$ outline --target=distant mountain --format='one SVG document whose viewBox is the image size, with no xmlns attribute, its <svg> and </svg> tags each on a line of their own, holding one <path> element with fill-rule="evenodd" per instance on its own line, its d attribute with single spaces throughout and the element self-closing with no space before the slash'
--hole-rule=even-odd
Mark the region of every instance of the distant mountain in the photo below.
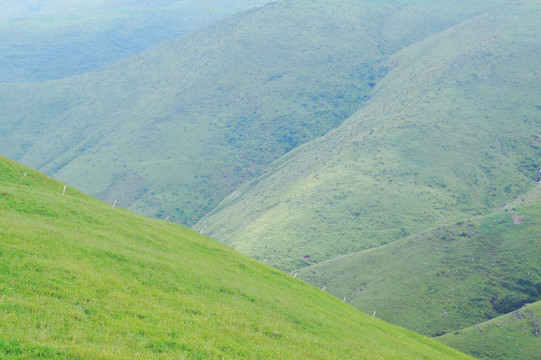
<svg viewBox="0 0 541 360">
<path fill-rule="evenodd" d="M 264 174 L 233 193 L 212 213 L 197 223 L 195 228 L 259 260 L 290 271 L 399 240 L 421 231 L 462 219 L 491 212 L 536 185 L 541 164 L 541 103 L 539 97 L 541 86 L 540 57 L 541 7 L 535 0 L 510 4 L 471 19 L 413 44 L 394 55 L 381 65 L 390 69 L 375 87 L 364 107 L 333 131 L 292 151 L 271 165 Z"/>
<path fill-rule="evenodd" d="M 62 78 L 79 74 L 93 70 L 151 47 L 194 31 L 233 13 L 264 4 L 267 0 L 242 0 L 234 1 L 200 0 L 164 1 L 114 0 L 71 1 L 63 0 L 27 1 L 5 1 L 0 1 L 0 82 L 16 82 L 39 81 Z"/>
<path fill-rule="evenodd" d="M 300 270 L 297 276 L 321 287 L 326 286 L 326 290 L 368 314 L 376 311 L 379 318 L 426 335 L 435 336 L 453 332 L 515 310 L 525 304 L 541 300 L 541 243 L 538 238 L 541 231 L 541 184 L 533 190 L 505 208 L 492 214 L 445 225 L 416 234 L 384 246 L 341 257 Z"/>
<path fill-rule="evenodd" d="M 539 324 L 541 317 L 541 302 L 530 304 L 511 313 L 454 333 L 438 338 L 441 342 L 467 352 L 479 359 L 494 360 L 511 360 L 534 359 L 539 358 L 541 354 L 541 335 Z"/>
<path fill-rule="evenodd" d="M 164 218 L 191 225 L 213 209 L 238 186 L 261 174 L 272 161 L 299 145 L 327 133 L 365 104 L 375 86 L 393 65 L 388 59 L 390 55 L 415 42 L 506 2 L 502 1 L 356 1 L 292 0 L 274 3 L 233 16 L 197 32 L 157 47 L 94 72 L 72 78 L 35 84 L 5 84 L 0 87 L 0 110 L 3 125 L 0 129 L 0 152 L 43 171 L 111 203 L 117 199 L 119 205 L 149 216 Z M 223 230 L 231 233 L 231 227 L 223 225 Z"/>
<path fill-rule="evenodd" d="M 310 285 L 249 259 L 218 243 L 180 226 L 162 221 L 147 219 L 98 201 L 37 172 L 0 157 L 0 358 L 5 359 L 162 359 L 167 358 L 184 359 L 377 359 L 472 359 L 435 341 L 361 314 L 346 304 Z"/>
</svg>

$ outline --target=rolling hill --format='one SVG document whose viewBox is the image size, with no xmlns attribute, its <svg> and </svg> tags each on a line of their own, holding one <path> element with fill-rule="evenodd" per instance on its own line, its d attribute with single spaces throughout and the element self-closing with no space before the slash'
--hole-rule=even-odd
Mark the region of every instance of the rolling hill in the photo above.
<svg viewBox="0 0 541 360">
<path fill-rule="evenodd" d="M 541 345 L 539 325 L 539 320 L 541 317 L 541 302 L 530 304 L 511 313 L 454 333 L 437 338 L 442 342 L 453 347 L 467 352 L 479 359 L 494 360 L 510 360 L 533 359 L 539 358 L 541 354 Z"/>
<path fill-rule="evenodd" d="M 408 237 L 381 247 L 343 256 L 299 271 L 298 277 L 321 287 L 326 286 L 326 290 L 366 313 L 377 312 L 379 318 L 426 335 L 435 336 L 453 332 L 510 312 L 526 304 L 541 300 L 541 242 L 539 236 L 541 229 L 541 184 L 503 209 L 490 214 L 440 226 Z"/>
<path fill-rule="evenodd" d="M 308 284 L 279 271 L 258 263 L 216 242 L 178 225 L 142 217 L 101 202 L 35 171 L 0 156 L 0 356 L 4 359 L 229 359 L 467 359 L 471 358 L 437 342 L 364 315 L 333 297 Z"/>
<path fill-rule="evenodd" d="M 541 105 L 538 94 L 541 88 L 540 55 L 540 5 L 533 0 L 510 4 L 471 19 L 415 43 L 392 56 L 384 65 L 390 69 L 374 88 L 364 106 L 340 126 L 324 136 L 299 147 L 272 164 L 264 174 L 231 194 L 216 210 L 197 223 L 196 229 L 257 259 L 289 271 L 323 262 L 345 254 L 353 253 L 397 241 L 415 233 L 469 217 L 485 214 L 510 201 L 536 185 L 541 164 Z"/>
<path fill-rule="evenodd" d="M 29 1 L 0 1 L 0 82 L 23 82 L 56 79 L 80 74 L 96 69 L 164 42 L 192 32 L 233 13 L 264 4 L 265 0 L 240 0 L 227 2 L 212 0 L 197 1 L 189 0 L 140 1 L 132 0 L 67 1 L 63 0 Z"/>
<path fill-rule="evenodd" d="M 192 225 L 213 209 L 238 186 L 261 174 L 266 167 L 279 157 L 299 145 L 327 133 L 364 105 L 376 85 L 392 66 L 388 58 L 404 47 L 479 14 L 507 3 L 501 0 L 485 1 L 323 1 L 292 0 L 274 3 L 230 17 L 204 29 L 90 73 L 66 79 L 33 84 L 0 84 L 0 109 L 2 125 L 0 129 L 0 153 L 33 167 L 108 202 L 118 201 L 118 205 L 142 214 Z"/>
</svg>

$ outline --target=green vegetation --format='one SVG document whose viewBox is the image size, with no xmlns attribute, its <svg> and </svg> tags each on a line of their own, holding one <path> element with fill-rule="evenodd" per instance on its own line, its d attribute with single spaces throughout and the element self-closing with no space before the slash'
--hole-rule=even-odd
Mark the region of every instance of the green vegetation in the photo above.
<svg viewBox="0 0 541 360">
<path fill-rule="evenodd" d="M 541 255 L 541 243 L 538 238 L 541 228 L 541 184 L 535 190 L 524 196 L 529 202 L 520 206 L 512 204 L 505 209 L 489 215 L 445 225 L 419 233 L 384 246 L 337 258 L 299 271 L 298 277 L 320 286 L 326 286 L 329 292 L 343 298 L 353 306 L 369 314 L 376 311 L 378 317 L 426 335 L 435 336 L 455 331 L 515 310 L 525 304 L 541 300 L 541 274 L 539 270 Z"/>
<path fill-rule="evenodd" d="M 101 202 L 68 187 L 63 195 L 63 184 L 0 157 L 0 357 L 7 360 L 22 359 L 279 359 L 467 359 L 470 358 L 437 342 L 364 315 L 348 305 L 310 285 L 279 271 L 258 263 L 190 230 L 171 223 L 144 218 Z M 21 183 L 24 172 L 28 174 Z"/>
<path fill-rule="evenodd" d="M 263 175 L 234 192 L 211 214 L 197 223 L 196 229 L 253 257 L 288 271 L 323 262 L 339 256 L 391 243 L 415 233 L 458 220 L 487 213 L 517 197 L 537 184 L 541 155 L 541 108 L 538 98 L 541 74 L 539 70 L 541 21 L 541 7 L 536 1 L 523 1 L 491 11 L 417 42 L 394 55 L 383 65 L 391 68 L 374 89 L 364 107 L 337 128 L 324 136 L 297 148 L 274 163 Z"/>
<path fill-rule="evenodd" d="M 393 63 L 382 63 L 392 54 L 416 41 L 507 2 L 502 0 L 452 1 L 362 1 L 293 0 L 274 3 L 230 17 L 209 27 L 94 72 L 72 78 L 35 84 L 5 84 L 0 86 L 0 109 L 3 125 L 0 131 L 0 153 L 43 171 L 107 202 L 118 200 L 118 205 L 142 214 L 191 225 L 213 209 L 238 186 L 259 175 L 275 159 L 299 145 L 326 133 L 363 106 L 372 89 Z"/>
<path fill-rule="evenodd" d="M 534 359 L 541 357 L 541 346 L 539 322 L 541 318 L 541 302 L 537 302 L 519 309 L 511 313 L 454 333 L 438 338 L 443 343 L 471 354 L 477 358 L 489 360 L 511 360 Z"/>
<path fill-rule="evenodd" d="M 118 206 L 113 208 L 70 188 L 62 195 L 62 184 L 2 158 L 0 165 L 0 356 L 10 359 L 149 358 L 457 358 L 462 356 L 432 341 L 357 313 L 353 307 L 427 336 L 450 334 L 441 340 L 479 357 L 510 356 L 536 357 L 540 347 L 520 330 L 538 327 L 537 304 L 528 307 L 529 324 L 518 327 L 516 308 L 541 300 L 540 248 L 541 185 L 537 185 L 541 154 L 540 58 L 541 6 L 537 1 L 354 1 L 286 0 L 238 14 L 204 29 L 90 73 L 53 81 L 0 84 L 0 151 Z M 129 52 L 115 35 L 106 47 L 102 39 L 129 22 L 134 28 L 117 36 L 140 37 L 143 47 L 175 34 L 167 28 L 187 3 L 163 0 L 148 8 L 105 12 L 97 23 L 87 24 L 102 8 L 81 17 L 59 17 L 52 12 L 13 21 L 0 20 L 0 35 L 33 26 L 48 40 L 70 28 L 54 52 L 76 53 L 69 31 L 85 28 L 80 37 L 91 55 L 125 56 Z M 41 67 L 51 63 L 57 70 L 31 69 L 19 59 L 29 59 L 5 41 L 2 52 L 22 66 L 20 70 L 2 66 L 6 76 L 37 80 L 85 71 L 84 61 L 71 68 L 43 55 Z M 296 275 L 339 297 L 335 299 L 320 290 L 249 259 L 190 230 L 166 222 L 134 216 L 122 207 L 153 217 L 186 223 L 250 256 Z M 509 312 L 499 327 L 485 324 L 458 331 Z M 491 336 L 504 336 L 508 343 L 488 346 L 499 339 Z M 508 356 L 511 346 L 522 349 Z"/>
<path fill-rule="evenodd" d="M 48 0 L 38 1 L 0 1 L 0 67 L 0 82 L 15 82 L 38 81 L 67 77 L 93 70 L 161 43 L 189 33 L 233 13 L 268 2 L 264 0 L 242 0 L 224 3 L 216 0 L 200 0 L 195 3 L 190 0 L 176 1 L 172 0 L 156 1 L 122 0 L 84 1 Z"/>
</svg>

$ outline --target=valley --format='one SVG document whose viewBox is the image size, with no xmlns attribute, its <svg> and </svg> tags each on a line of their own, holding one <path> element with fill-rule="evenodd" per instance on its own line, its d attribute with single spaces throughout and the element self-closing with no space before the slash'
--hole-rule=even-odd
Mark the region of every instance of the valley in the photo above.
<svg viewBox="0 0 541 360">
<path fill-rule="evenodd" d="M 0 44 L 0 155 L 0 200 L 0 356 L 9 359 L 253 358 L 344 359 L 523 359 L 540 357 L 539 306 L 541 299 L 541 67 L 541 6 L 536 0 L 334 1 L 323 0 L 239 1 L 67 1 L 62 8 L 56 1 L 11 3 L 0 0 L 0 38 L 10 39 Z"/>
</svg>

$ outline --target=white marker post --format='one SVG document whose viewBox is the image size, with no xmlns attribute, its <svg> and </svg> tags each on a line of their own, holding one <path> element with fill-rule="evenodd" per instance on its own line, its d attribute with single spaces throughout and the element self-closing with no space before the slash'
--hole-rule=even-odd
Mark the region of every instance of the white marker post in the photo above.
<svg viewBox="0 0 541 360">
<path fill-rule="evenodd" d="M 374 319 L 376 315 L 376 311 L 374 311 L 373 316 Z"/>
<path fill-rule="evenodd" d="M 112 206 L 114 208 L 115 208 L 117 201 L 118 200 L 114 200 L 114 202 Z"/>
<path fill-rule="evenodd" d="M 27 173 L 25 172 L 20 182 L 21 183 L 22 183 L 27 175 Z"/>
<path fill-rule="evenodd" d="M 169 219 L 169 216 L 167 216 L 164 220 L 166 223 Z"/>
<path fill-rule="evenodd" d="M 65 193 L 67 185 L 65 185 L 63 189 L 63 193 L 61 194 L 65 195 Z"/>
</svg>

